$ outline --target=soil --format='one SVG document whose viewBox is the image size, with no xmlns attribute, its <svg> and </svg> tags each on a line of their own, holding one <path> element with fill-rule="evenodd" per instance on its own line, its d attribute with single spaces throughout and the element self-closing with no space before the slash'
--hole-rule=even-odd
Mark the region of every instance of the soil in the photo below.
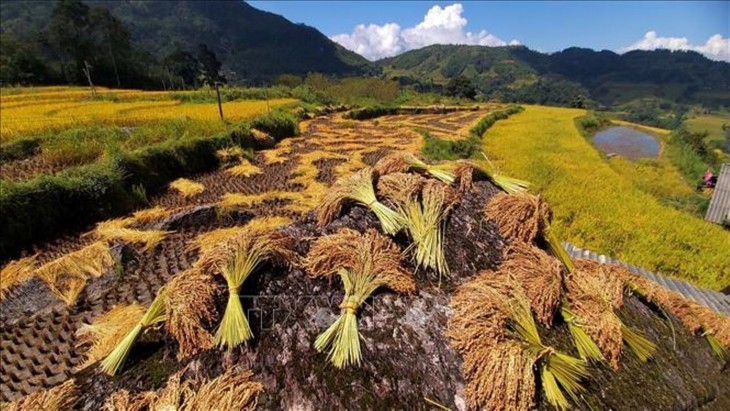
<svg viewBox="0 0 730 411">
<path fill-rule="evenodd" d="M 211 349 L 181 364 L 175 359 L 176 345 L 160 330 L 150 329 L 132 351 L 120 375 L 112 379 L 93 370 L 74 371 L 83 360 L 83 350 L 76 348 L 75 334 L 81 325 L 118 304 L 139 303 L 147 306 L 163 284 L 195 263 L 199 253 L 188 246 L 198 235 L 218 228 L 241 225 L 256 216 L 282 214 L 276 205 L 267 203 L 223 214 L 214 204 L 226 192 L 253 194 L 271 190 L 301 191 L 305 188 L 290 181 L 301 154 L 322 149 L 332 137 L 350 140 L 367 139 L 366 145 L 378 149 L 359 154 L 363 163 L 372 164 L 392 149 L 372 141 L 380 137 L 371 130 L 388 131 L 388 145 L 411 144 L 415 133 L 395 126 L 376 126 L 374 122 L 357 122 L 355 127 L 342 128 L 331 117 L 311 120 L 302 137 L 292 140 L 292 154 L 282 163 L 267 165 L 262 153 L 255 162 L 264 172 L 250 177 L 234 177 L 221 169 L 192 178 L 206 185 L 205 193 L 188 199 L 170 191 L 153 199 L 153 204 L 178 209 L 175 213 L 146 227 L 175 231 L 154 249 L 144 252 L 133 246 L 118 244 L 112 249 L 117 265 L 101 277 L 90 281 L 74 307 L 67 307 L 52 296 L 44 285 L 35 279 L 16 287 L 0 304 L 0 402 L 11 401 L 42 388 L 50 388 L 69 378 L 76 378 L 82 393 L 76 409 L 99 410 L 108 396 L 120 387 L 135 392 L 161 387 L 169 375 L 184 368 L 187 376 L 217 376 L 227 367 L 251 368 L 266 390 L 259 400 L 261 409 L 428 409 L 424 397 L 453 409 L 466 409 L 460 356 L 451 347 L 444 331 L 450 314 L 449 301 L 453 289 L 483 270 L 498 266 L 504 242 L 493 225 L 482 218 L 482 207 L 498 190 L 488 182 L 479 181 L 450 214 L 444 238 L 450 275 L 440 277 L 426 270 L 416 272 L 418 291 L 408 297 L 380 289 L 357 313 L 363 351 L 363 365 L 338 371 L 312 346 L 316 337 L 336 318 L 343 292 L 340 280 L 312 279 L 299 269 L 285 270 L 263 267 L 245 282 L 243 301 L 255 339 L 229 353 Z M 702 338 L 689 335 L 676 321 L 671 323 L 633 297 L 628 297 L 621 315 L 627 324 L 641 329 L 660 347 L 655 359 L 643 365 L 630 352 L 624 353 L 618 373 L 603 367 L 594 367 L 578 409 L 730 409 L 730 375 Z M 360 206 L 347 206 L 340 217 L 323 229 L 317 227 L 313 214 L 290 214 L 297 221 L 281 229 L 296 239 L 296 251 L 303 256 L 317 237 L 347 227 L 361 231 L 380 227 L 375 216 Z M 71 236 L 36 247 L 43 262 L 84 246 L 92 239 Z M 541 330 L 546 342 L 574 355 L 567 327 L 559 323 L 551 330 Z M 312 163 L 319 169 L 318 181 L 329 185 L 342 161 L 323 158 Z M 395 240 L 404 250 L 408 240 L 400 235 Z M 538 408 L 548 408 L 543 397 L 537 397 Z"/>
</svg>

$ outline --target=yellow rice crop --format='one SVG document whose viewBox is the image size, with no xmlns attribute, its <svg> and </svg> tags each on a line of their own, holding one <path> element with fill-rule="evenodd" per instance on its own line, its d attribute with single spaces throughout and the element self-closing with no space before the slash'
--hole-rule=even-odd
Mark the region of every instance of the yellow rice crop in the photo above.
<svg viewBox="0 0 730 411">
<path fill-rule="evenodd" d="M 591 144 L 575 127 L 574 119 L 584 114 L 584 110 L 531 106 L 527 106 L 525 111 L 497 123 L 487 132 L 484 142 L 485 151 L 498 167 L 513 176 L 533 182 L 535 193 L 542 192 L 554 211 L 554 225 L 557 236 L 580 246 L 611 255 L 662 273 L 687 279 L 705 287 L 720 289 L 730 283 L 730 267 L 727 263 L 727 246 L 730 242 L 730 233 L 715 225 L 662 204 L 654 197 L 639 189 L 621 173 L 617 173 Z"/>
</svg>

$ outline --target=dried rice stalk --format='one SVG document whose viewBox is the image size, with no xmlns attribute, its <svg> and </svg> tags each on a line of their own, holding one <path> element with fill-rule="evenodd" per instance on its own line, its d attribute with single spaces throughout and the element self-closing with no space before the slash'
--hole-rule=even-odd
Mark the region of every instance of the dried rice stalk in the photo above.
<svg viewBox="0 0 730 411">
<path fill-rule="evenodd" d="M 181 411 L 227 410 L 255 411 L 258 403 L 258 395 L 264 391 L 264 386 L 259 382 L 252 380 L 253 374 L 250 370 L 238 373 L 229 370 L 219 376 L 202 384 L 199 389 L 188 396 L 182 404 Z"/>
<path fill-rule="evenodd" d="M 87 279 L 91 277 L 100 277 L 115 263 L 108 245 L 103 241 L 97 241 L 83 248 L 65 255 L 43 265 L 37 269 L 35 275 L 47 284 L 51 291 L 68 305 L 72 306 L 85 286 Z"/>
<path fill-rule="evenodd" d="M 538 320 L 548 328 L 552 326 L 553 320 L 561 299 L 563 275 L 559 261 L 538 248 L 534 246 L 519 242 L 513 242 L 503 252 L 504 259 L 499 269 L 499 275 L 507 275 L 517 280 L 522 287 Z"/>
<path fill-rule="evenodd" d="M 187 250 L 193 250 L 198 249 L 201 254 L 205 253 L 210 250 L 218 244 L 236 236 L 248 230 L 272 230 L 292 223 L 291 218 L 280 216 L 272 216 L 270 217 L 261 217 L 252 219 L 242 226 L 237 226 L 217 229 L 199 235 L 188 245 Z"/>
<path fill-rule="evenodd" d="M 183 410 L 183 403 L 195 394 L 190 381 L 182 381 L 182 373 L 178 372 L 169 377 L 167 383 L 164 388 L 155 392 L 149 393 L 150 410 Z"/>
<path fill-rule="evenodd" d="M 76 401 L 78 396 L 78 392 L 74 380 L 68 380 L 63 383 L 50 389 L 36 391 L 18 400 L 2 406 L 3 411 L 29 411 L 33 410 L 54 411 L 63 411 L 71 409 Z"/>
<path fill-rule="evenodd" d="M 455 180 L 454 165 L 449 163 L 430 165 L 426 163 L 411 153 L 407 152 L 402 152 L 389 155 L 382 159 L 374 166 L 379 175 L 384 175 L 397 172 L 406 172 L 412 170 L 429 175 L 447 184 L 452 184 Z"/>
<path fill-rule="evenodd" d="M 180 178 L 170 183 L 169 186 L 172 189 L 178 190 L 183 197 L 193 197 L 200 194 L 205 191 L 205 186 L 202 184 L 188 179 Z"/>
<path fill-rule="evenodd" d="M 304 265 L 311 277 L 330 277 L 337 274 L 342 280 L 346 292 L 341 306 L 341 313 L 337 320 L 315 340 L 315 348 L 321 352 L 330 347 L 328 356 L 335 367 L 342 368 L 352 364 L 359 365 L 361 361 L 361 353 L 356 313 L 361 304 L 378 288 L 386 287 L 399 293 L 410 293 L 415 291 L 415 282 L 411 273 L 405 270 L 400 264 L 400 250 L 390 239 L 379 234 L 374 230 L 369 230 L 364 235 L 349 229 L 344 229 L 335 234 L 321 237 L 313 244 Z"/>
<path fill-rule="evenodd" d="M 83 364 L 78 366 L 77 371 L 85 368 L 101 360 L 110 354 L 114 348 L 139 321 L 143 317 L 145 310 L 143 307 L 135 303 L 130 305 L 123 305 L 115 307 L 109 311 L 95 318 L 91 324 L 84 324 L 77 332 L 76 347 L 89 346 L 85 354 L 86 358 Z"/>
<path fill-rule="evenodd" d="M 391 235 L 397 233 L 405 224 L 404 217 L 378 201 L 375 195 L 373 184 L 373 175 L 374 171 L 371 167 L 367 167 L 346 178 L 338 180 L 330 189 L 317 207 L 317 218 L 319 226 L 324 226 L 336 218 L 347 200 L 355 201 L 363 205 L 375 213 L 379 220 L 384 232 Z"/>
<path fill-rule="evenodd" d="M 496 195 L 490 200 L 485 209 L 485 214 L 487 218 L 495 221 L 502 236 L 506 239 L 528 243 L 532 243 L 543 233 L 544 229 L 549 223 L 552 217 L 552 213 L 547 204 L 540 197 L 522 193 L 512 194 L 501 193 Z"/>
<path fill-rule="evenodd" d="M 141 333 L 143 329 L 165 320 L 165 301 L 170 288 L 164 287 L 159 291 L 149 307 L 142 317 L 125 336 L 114 348 L 110 353 L 101 363 L 102 370 L 109 375 L 114 375 L 122 366 L 130 352 L 132 347 Z"/>
<path fill-rule="evenodd" d="M 242 158 L 239 163 L 239 164 L 227 169 L 226 171 L 231 174 L 238 177 L 250 177 L 250 176 L 262 173 L 261 169 L 247 160 Z"/>
<path fill-rule="evenodd" d="M 382 196 L 392 201 L 397 204 L 403 205 L 411 199 L 419 194 L 425 182 L 424 178 L 417 174 L 399 173 L 392 173 L 380 177 L 377 184 L 378 193 Z"/>
<path fill-rule="evenodd" d="M 19 284 L 29 279 L 33 274 L 37 259 L 37 254 L 35 255 L 26 257 L 15 260 L 8 263 L 0 270 L 0 301 L 6 297 L 10 289 Z"/>
<path fill-rule="evenodd" d="M 140 210 L 133 213 L 132 218 L 134 221 L 140 224 L 147 224 L 167 216 L 171 213 L 166 207 L 156 206 L 156 207 Z"/>
<path fill-rule="evenodd" d="M 169 293 L 165 300 L 166 326 L 167 333 L 176 340 L 179 346 L 178 359 L 185 360 L 201 351 L 213 348 L 215 341 L 213 336 L 205 328 L 214 322 L 218 314 L 215 303 L 215 296 L 217 289 L 213 280 L 209 275 L 198 273 L 193 270 L 188 270 L 179 274 L 168 283 L 168 287 L 174 291 Z"/>
<path fill-rule="evenodd" d="M 216 156 L 222 164 L 228 164 L 238 160 L 245 156 L 245 152 L 239 145 L 235 145 L 220 149 L 216 151 Z"/>
<path fill-rule="evenodd" d="M 227 305 L 223 318 L 215 336 L 216 344 L 221 347 L 226 346 L 231 350 L 236 346 L 252 337 L 251 331 L 238 295 L 239 289 L 244 281 L 263 263 L 269 261 L 276 265 L 287 265 L 295 260 L 295 255 L 291 250 L 291 238 L 281 232 L 270 230 L 248 230 L 215 247 L 201 256 L 195 267 L 199 272 L 211 275 L 219 272 L 226 280 L 228 284 L 229 296 Z"/>
<path fill-rule="evenodd" d="M 533 365 L 538 362 L 545 395 L 554 406 L 563 409 L 569 407 L 563 391 L 574 398 L 581 391 L 580 380 L 587 376 L 585 364 L 581 361 L 558 352 L 542 344 L 530 310 L 529 302 L 518 283 L 506 275 L 487 271 L 459 287 L 452 298 L 453 315 L 449 321 L 447 333 L 453 345 L 464 358 L 463 371 L 467 381 L 466 395 L 470 403 L 478 408 L 516 410 L 526 410 L 534 407 L 535 379 L 533 374 Z"/>
<path fill-rule="evenodd" d="M 101 240 L 107 241 L 119 239 L 127 243 L 138 243 L 145 244 L 141 251 L 146 251 L 154 249 L 172 231 L 150 230 L 141 230 L 126 228 L 118 225 L 118 220 L 113 220 L 98 223 L 93 233 Z"/>
<path fill-rule="evenodd" d="M 409 249 L 413 251 L 414 259 L 418 267 L 431 268 L 440 275 L 448 275 L 449 271 L 443 248 L 443 226 L 448 213 L 458 200 L 458 195 L 446 185 L 431 180 L 424 185 L 422 193 L 422 201 L 420 202 L 415 198 L 411 197 L 401 209 L 400 213 L 406 217 L 406 229 L 413 242 Z"/>
<path fill-rule="evenodd" d="M 149 409 L 152 392 L 146 392 L 135 395 L 130 393 L 126 390 L 122 389 L 111 394 L 107 399 L 102 407 L 102 411 L 145 411 Z"/>
</svg>

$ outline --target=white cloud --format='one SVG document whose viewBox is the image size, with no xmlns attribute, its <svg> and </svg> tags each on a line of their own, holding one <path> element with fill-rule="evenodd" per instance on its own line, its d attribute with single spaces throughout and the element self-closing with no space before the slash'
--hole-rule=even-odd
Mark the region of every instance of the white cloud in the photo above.
<svg viewBox="0 0 730 411">
<path fill-rule="evenodd" d="M 436 44 L 461 44 L 491 46 L 503 46 L 509 43 L 483 30 L 475 33 L 466 31 L 467 19 L 462 16 L 464 10 L 461 4 L 457 3 L 445 7 L 435 6 L 429 9 L 422 22 L 413 27 L 407 28 L 401 28 L 397 23 L 388 23 L 381 26 L 373 24 L 365 25 L 361 24 L 356 26 L 350 34 L 339 34 L 332 37 L 334 41 L 349 49 L 358 53 L 371 60 L 392 56 L 410 50 Z M 511 40 L 508 45 L 519 45 L 518 40 Z"/>
<path fill-rule="evenodd" d="M 726 61 L 730 61 L 730 38 L 724 38 L 719 34 L 715 34 L 708 39 L 705 44 L 695 45 L 691 44 L 686 37 L 660 37 L 656 31 L 648 31 L 642 39 L 620 51 L 624 52 L 634 50 L 652 50 L 657 49 L 680 50 L 689 50 L 698 52 L 711 59 Z"/>
</svg>

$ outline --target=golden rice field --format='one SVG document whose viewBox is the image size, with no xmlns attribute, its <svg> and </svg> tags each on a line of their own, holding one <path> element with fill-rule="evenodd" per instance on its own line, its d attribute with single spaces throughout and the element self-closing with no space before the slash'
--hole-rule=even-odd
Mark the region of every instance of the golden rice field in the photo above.
<svg viewBox="0 0 730 411">
<path fill-rule="evenodd" d="M 12 92 L 3 91 L 0 100 L 0 109 L 3 121 L 0 126 L 0 140 L 6 141 L 21 136 L 38 134 L 87 125 L 104 125 L 133 126 L 162 120 L 183 119 L 219 121 L 218 107 L 216 103 L 184 103 L 170 98 L 167 92 L 150 92 L 134 90 L 100 90 L 97 98 L 92 98 L 89 89 L 50 87 Z M 224 117 L 228 120 L 237 120 L 249 118 L 265 113 L 269 110 L 284 105 L 294 103 L 295 99 L 275 99 L 267 101 L 239 101 L 227 102 L 223 104 Z"/>
<path fill-rule="evenodd" d="M 576 129 L 574 119 L 585 114 L 584 110 L 531 106 L 527 106 L 525 111 L 495 124 L 485 135 L 484 148 L 494 163 L 503 171 L 533 183 L 533 191 L 542 193 L 554 209 L 557 231 L 565 241 L 628 261 L 665 274 L 687 279 L 705 287 L 720 289 L 730 284 L 730 233 L 718 226 L 663 204 L 654 196 L 644 191 L 628 176 L 632 171 L 616 171 L 602 155 Z M 675 191 L 676 177 L 665 177 L 658 189 Z"/>
</svg>

